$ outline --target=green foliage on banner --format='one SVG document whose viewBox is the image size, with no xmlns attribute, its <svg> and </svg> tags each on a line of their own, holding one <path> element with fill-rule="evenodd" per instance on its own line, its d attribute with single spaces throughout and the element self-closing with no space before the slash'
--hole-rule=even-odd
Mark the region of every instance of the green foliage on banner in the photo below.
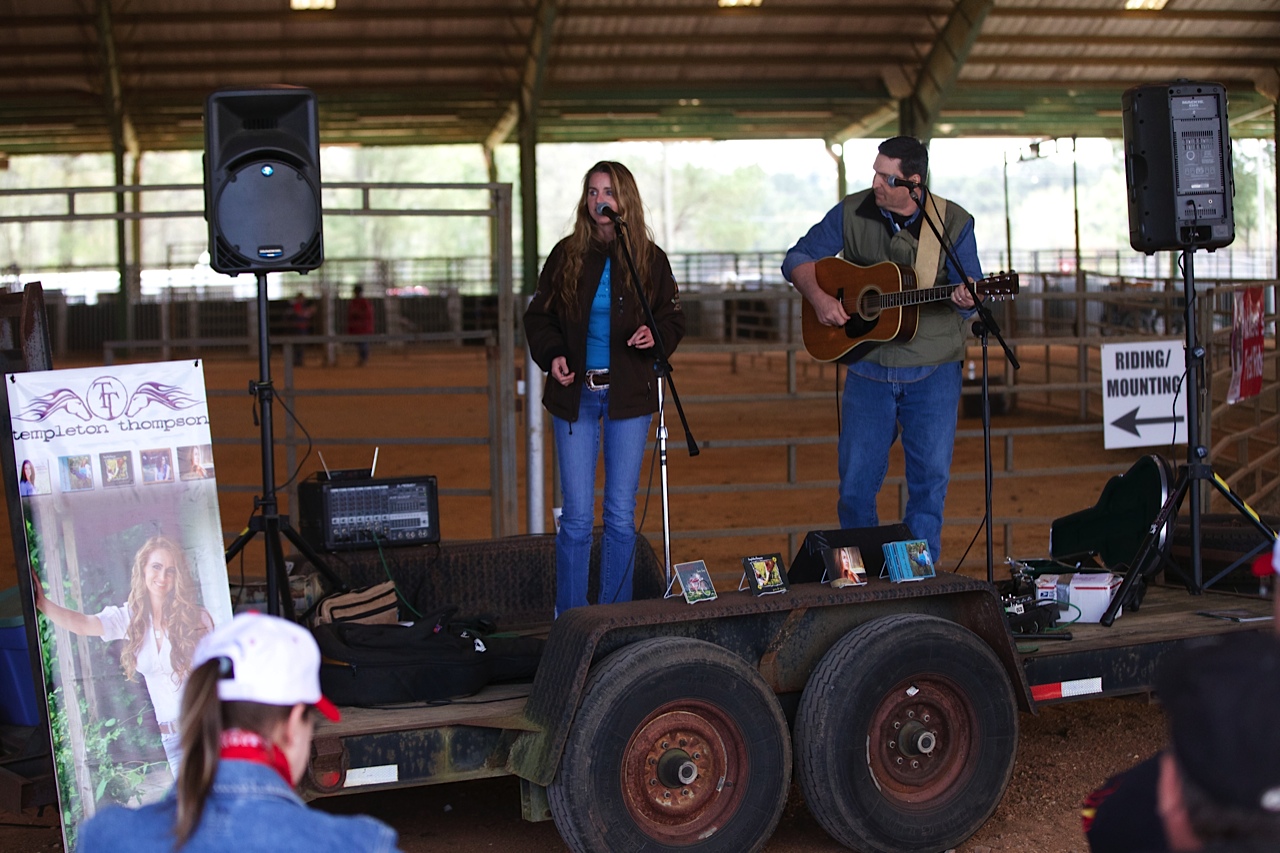
<svg viewBox="0 0 1280 853">
<path fill-rule="evenodd" d="M 146 727 L 146 707 L 139 708 L 131 720 L 123 721 L 114 717 L 100 720 L 94 719 L 87 696 L 73 684 L 69 692 L 66 685 L 60 684 L 48 694 L 49 725 L 54 749 L 54 762 L 64 828 L 69 849 L 75 849 L 77 828 L 84 819 L 86 810 L 76 778 L 74 748 L 68 703 L 75 701 L 79 712 L 81 740 L 95 807 L 112 803 L 141 804 L 145 781 L 155 762 L 119 761 L 114 754 L 113 745 L 128 741 L 136 748 L 151 739 Z M 54 624 L 46 617 L 38 613 L 37 624 L 42 661 L 48 684 L 54 682 L 59 663 Z M 26 519 L 28 555 L 37 583 L 44 572 L 41 541 L 32 522 Z M 122 681 L 118 690 L 128 693 L 128 684 Z M 121 704 L 129 705 L 129 697 L 116 697 Z"/>
</svg>

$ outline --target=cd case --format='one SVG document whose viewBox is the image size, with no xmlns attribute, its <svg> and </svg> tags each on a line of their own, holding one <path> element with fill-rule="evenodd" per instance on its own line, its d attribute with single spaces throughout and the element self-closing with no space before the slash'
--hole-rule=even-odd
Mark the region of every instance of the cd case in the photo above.
<svg viewBox="0 0 1280 853">
<path fill-rule="evenodd" d="M 891 582 L 915 581 L 935 576 L 935 569 L 927 543 L 923 540 L 907 540 L 884 543 L 883 548 L 885 559 L 885 572 Z"/>
<path fill-rule="evenodd" d="M 831 586 L 836 588 L 854 585 L 865 585 L 867 581 L 865 563 L 859 546 L 845 546 L 832 549 L 824 549 L 823 556 L 825 569 L 823 581 L 830 582 Z"/>
<path fill-rule="evenodd" d="M 771 554 L 745 557 L 742 559 L 744 570 L 743 578 L 739 585 L 739 590 L 749 588 L 756 596 L 786 592 L 789 587 L 789 581 L 783 563 L 782 554 Z"/>
<path fill-rule="evenodd" d="M 674 571 L 680 583 L 683 595 L 687 603 L 692 604 L 717 598 L 717 593 L 704 560 L 674 564 Z"/>
</svg>

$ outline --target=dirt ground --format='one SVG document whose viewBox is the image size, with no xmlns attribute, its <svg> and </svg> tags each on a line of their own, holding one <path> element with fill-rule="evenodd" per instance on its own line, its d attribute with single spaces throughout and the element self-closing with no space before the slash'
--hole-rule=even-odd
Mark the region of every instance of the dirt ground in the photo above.
<svg viewBox="0 0 1280 853">
<path fill-rule="evenodd" d="M 834 526 L 834 489 L 827 487 L 776 494 L 743 487 L 785 479 L 789 462 L 784 448 L 732 448 L 725 441 L 783 435 L 829 436 L 835 434 L 834 399 L 801 405 L 759 402 L 750 395 L 785 391 L 786 376 L 780 357 L 677 355 L 676 378 L 694 435 L 705 447 L 696 459 L 688 458 L 679 421 L 669 409 L 673 529 L 797 524 L 815 530 Z M 487 488 L 488 448 L 455 441 L 425 448 L 395 442 L 414 435 L 479 437 L 487 434 L 484 396 L 472 393 L 414 396 L 424 386 L 488 385 L 481 352 L 454 348 L 425 356 L 376 352 L 369 368 L 356 368 L 352 352 L 336 367 L 321 367 L 316 353 L 296 377 L 299 389 L 340 388 L 360 396 L 299 398 L 293 406 L 332 468 L 367 466 L 370 450 L 360 438 L 382 438 L 378 475 L 436 474 L 443 491 Z M 1042 709 L 1038 716 L 1023 714 L 1015 774 L 995 815 L 957 852 L 1071 853 L 1088 849 L 1080 828 L 1079 805 L 1085 795 L 1111 774 L 1153 753 L 1163 740 L 1160 709 L 1135 700 L 1095 700 Z M 483 850 L 553 851 L 565 849 L 551 823 L 523 823 L 517 781 L 501 779 L 350 796 L 319 802 L 321 809 L 372 813 L 397 827 L 406 851 Z M 260 459 L 246 382 L 256 377 L 256 362 L 206 361 L 219 485 L 260 483 Z M 996 492 L 996 514 L 1048 519 L 1093 504 L 1107 477 L 1020 479 Z M 742 554 L 789 550 L 784 536 L 676 540 L 674 559 L 706 559 L 718 587 L 732 589 Z M 1017 449 L 1024 468 L 1051 459 L 1119 463 L 1137 456 L 1102 450 L 1100 435 L 1028 437 Z M 62 849 L 53 808 L 42 814 L 0 814 L 0 850 L 21 853 Z M 839 850 L 807 812 L 795 789 L 780 826 L 765 849 L 770 853 Z M 442 533 L 446 539 L 488 538 L 491 524 L 487 498 L 469 494 L 441 496 Z M 831 480 L 834 476 L 834 444 L 800 448 L 793 463 L 801 480 Z M 981 518 L 983 497 L 981 478 L 952 485 L 947 517 Z M 252 511 L 253 489 L 221 496 L 223 529 L 235 530 Z M 982 471 L 981 440 L 968 437 L 958 441 L 954 471 Z M 834 370 L 809 364 L 798 378 L 803 391 L 834 392 Z M 997 425 L 1042 425 L 1062 415 L 1025 404 Z M 1014 556 L 1037 556 L 1047 549 L 1047 527 L 1018 533 Z M 944 536 L 944 563 L 954 563 L 976 531 L 949 527 Z M 660 548 L 660 511 L 656 476 L 644 528 Z M 975 576 L 986 574 L 981 542 L 960 571 Z M 731 393 L 743 393 L 743 402 L 712 406 L 698 400 L 700 395 Z M 254 575 L 261 547 L 253 542 L 245 550 L 246 573 Z M 696 483 L 728 488 L 700 494 L 680 490 Z M 895 495 L 881 500 L 884 519 L 895 518 Z M 286 455 L 277 449 L 277 480 L 287 480 Z M 276 407 L 276 435 L 283 435 L 288 417 Z M 321 467 L 314 454 L 304 465 L 303 476 Z M 960 429 L 977 430 L 979 422 L 964 417 Z M 0 566 L 0 587 L 16 582 L 3 576 L 11 566 Z M 900 453 L 890 469 L 901 471 Z"/>
<path fill-rule="evenodd" d="M 1108 776 L 1154 753 L 1163 741 L 1163 718 L 1158 707 L 1134 700 L 1096 700 L 1044 708 L 1037 716 L 1022 714 L 1019 749 L 1012 780 L 996 812 L 971 839 L 956 848 L 956 853 L 1085 853 L 1089 849 L 1080 827 L 1079 806 L 1085 795 Z M 366 813 L 390 823 L 400 834 L 400 845 L 408 853 L 493 850 L 544 853 L 567 850 L 551 822 L 530 824 L 521 819 L 519 786 L 513 776 L 495 779 L 342 797 L 316 802 L 317 807 L 337 813 Z M 808 811 L 795 785 L 778 829 L 764 849 L 765 853 L 833 853 L 847 849 L 830 839 Z M 0 813 L 0 848 L 8 853 L 46 853 L 63 850 L 55 812 L 51 807 L 44 815 Z"/>
</svg>

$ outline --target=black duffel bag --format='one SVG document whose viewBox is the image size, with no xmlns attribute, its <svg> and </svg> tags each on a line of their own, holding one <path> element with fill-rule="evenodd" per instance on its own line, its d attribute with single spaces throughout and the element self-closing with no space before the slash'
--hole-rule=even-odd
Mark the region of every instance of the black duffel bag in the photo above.
<svg viewBox="0 0 1280 853">
<path fill-rule="evenodd" d="M 532 678 L 544 642 L 536 638 L 480 635 L 464 623 L 450 622 L 454 607 L 409 625 L 388 624 L 330 623 L 314 627 L 313 632 L 322 654 L 320 677 L 322 693 L 338 705 L 373 706 L 413 702 L 436 702 L 472 695 L 491 682 Z"/>
</svg>

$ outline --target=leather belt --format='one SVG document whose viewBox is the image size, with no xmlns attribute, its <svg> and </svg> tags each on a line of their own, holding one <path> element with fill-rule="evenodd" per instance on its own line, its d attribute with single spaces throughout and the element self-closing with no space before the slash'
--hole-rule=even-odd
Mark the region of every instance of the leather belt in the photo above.
<svg viewBox="0 0 1280 853">
<path fill-rule="evenodd" d="M 608 389 L 610 382 L 610 375 L 609 370 L 587 370 L 585 374 L 585 384 L 588 389 L 597 391 Z"/>
<path fill-rule="evenodd" d="M 167 735 L 178 734 L 180 730 L 178 722 L 161 722 L 159 725 L 160 734 Z"/>
</svg>

